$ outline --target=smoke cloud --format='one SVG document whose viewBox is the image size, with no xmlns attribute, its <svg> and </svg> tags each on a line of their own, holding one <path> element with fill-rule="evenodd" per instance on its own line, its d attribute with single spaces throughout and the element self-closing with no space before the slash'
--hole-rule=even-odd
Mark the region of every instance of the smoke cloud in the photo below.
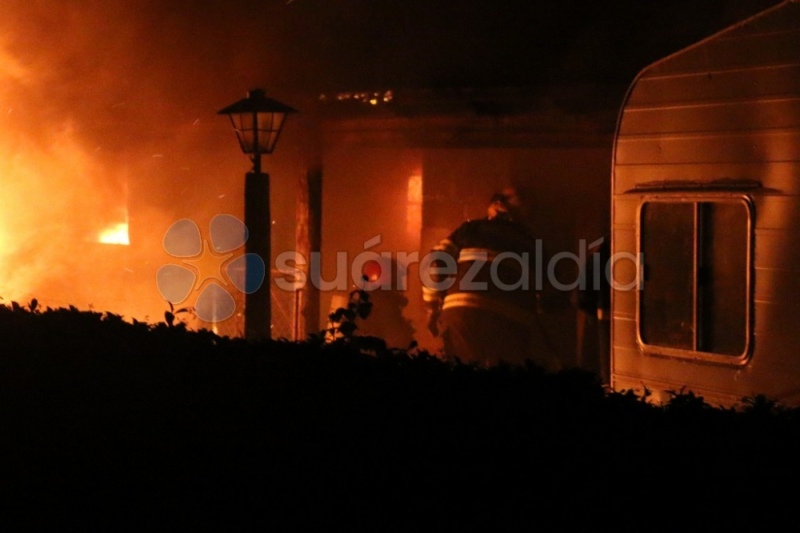
<svg viewBox="0 0 800 533">
<path fill-rule="evenodd" d="M 0 294 L 4 301 L 38 299 L 47 305 L 91 307 L 141 319 L 159 319 L 167 306 L 156 290 L 155 271 L 171 259 L 160 244 L 165 231 L 174 220 L 188 216 L 203 226 L 217 213 L 241 214 L 242 177 L 249 164 L 238 149 L 227 121 L 215 111 L 242 96 L 246 89 L 269 81 L 264 57 L 246 65 L 238 47 L 249 45 L 231 38 L 232 17 L 226 16 L 224 6 L 206 9 L 189 2 L 87 2 L 7 1 L 0 25 Z M 130 245 L 99 243 L 104 232 L 124 229 L 127 222 Z"/>
<path fill-rule="evenodd" d="M 648 36 L 647 28 L 620 27 L 618 12 L 608 6 L 638 6 L 642 2 L 499 2 L 488 0 L 230 0 L 225 2 L 136 0 L 4 0 L 0 28 L 0 296 L 4 301 L 37 299 L 53 305 L 91 306 L 140 319 L 160 320 L 167 305 L 156 290 L 155 273 L 160 265 L 173 260 L 161 246 L 164 233 L 175 220 L 191 218 L 203 229 L 216 213 L 242 214 L 243 175 L 251 165 L 239 150 L 226 119 L 215 113 L 256 86 L 296 108 L 325 91 L 473 85 L 536 84 L 557 79 L 562 58 L 572 57 L 570 76 L 582 71 L 588 62 L 599 78 L 610 73 L 569 48 L 592 24 L 605 24 L 588 43 L 595 49 L 611 50 L 620 36 Z M 290 243 L 294 235 L 294 184 L 302 171 L 303 140 L 297 131 L 286 131 L 277 152 L 264 163 L 274 180 L 273 213 L 278 242 Z M 98 243 L 102 233 L 128 225 L 129 245 Z M 624 62 L 617 56 L 607 63 L 618 69 Z M 649 50 L 641 41 L 625 49 Z M 588 4 L 594 6 L 590 15 L 578 16 Z M 621 70 L 624 79 L 641 65 Z"/>
</svg>

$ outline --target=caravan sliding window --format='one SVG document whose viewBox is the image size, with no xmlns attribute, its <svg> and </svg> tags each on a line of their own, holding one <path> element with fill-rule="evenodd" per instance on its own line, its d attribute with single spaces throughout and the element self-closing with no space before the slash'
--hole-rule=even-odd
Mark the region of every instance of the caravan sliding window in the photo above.
<svg viewBox="0 0 800 533">
<path fill-rule="evenodd" d="M 701 356 L 707 354 L 744 357 L 748 351 L 749 340 L 751 219 L 751 206 L 745 198 L 737 197 L 647 198 L 641 206 L 639 221 L 639 245 L 643 266 L 643 282 L 638 298 L 637 313 L 640 343 L 652 352 L 673 355 Z"/>
</svg>

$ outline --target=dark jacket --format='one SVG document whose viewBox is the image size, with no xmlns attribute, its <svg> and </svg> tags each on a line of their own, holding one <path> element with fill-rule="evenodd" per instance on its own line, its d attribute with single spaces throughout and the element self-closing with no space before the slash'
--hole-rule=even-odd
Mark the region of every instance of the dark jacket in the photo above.
<svg viewBox="0 0 800 533">
<path fill-rule="evenodd" d="M 432 307 L 440 306 L 442 310 L 455 307 L 473 307 L 486 310 L 520 323 L 528 323 L 535 319 L 537 307 L 537 286 L 536 275 L 537 257 L 541 255 L 541 247 L 523 224 L 500 214 L 498 217 L 469 220 L 461 225 L 435 247 L 431 252 L 450 255 L 457 264 L 456 274 L 448 276 L 432 273 L 430 277 L 437 282 L 451 281 L 449 288 L 423 286 L 423 299 Z M 430 262 L 432 268 L 440 268 L 447 265 L 444 260 L 437 259 Z"/>
</svg>

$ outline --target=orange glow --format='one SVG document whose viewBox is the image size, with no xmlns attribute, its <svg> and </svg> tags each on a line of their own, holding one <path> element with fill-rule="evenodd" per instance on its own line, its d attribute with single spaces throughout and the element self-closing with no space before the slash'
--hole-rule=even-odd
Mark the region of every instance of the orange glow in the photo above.
<svg viewBox="0 0 800 533">
<path fill-rule="evenodd" d="M 408 235 L 413 238 L 419 238 L 422 224 L 422 193 L 423 179 L 420 172 L 408 177 L 407 201 L 407 213 L 406 217 L 407 221 L 406 226 Z"/>
<path fill-rule="evenodd" d="M 73 107 L 47 98 L 50 72 L 45 61 L 39 63 L 32 59 L 33 49 L 13 49 L 0 40 L 0 101 L 3 107 L 0 113 L 0 293 L 1 303 L 16 301 L 23 303 L 35 298 L 44 306 L 90 308 L 118 313 L 128 317 L 159 319 L 164 304 L 156 299 L 151 305 L 144 285 L 137 286 L 142 269 L 127 251 L 129 246 L 92 246 L 96 243 L 130 245 L 127 220 L 127 170 L 121 166 L 113 171 L 103 164 L 101 149 L 85 136 L 86 126 L 75 116 Z M 16 57 L 23 53 L 29 54 L 21 59 Z"/>
<path fill-rule="evenodd" d="M 127 221 L 122 223 L 118 223 L 102 231 L 98 237 L 98 242 L 105 244 L 130 245 L 128 229 L 128 225 Z"/>
<path fill-rule="evenodd" d="M 379 262 L 372 260 L 370 260 L 365 262 L 362 268 L 362 274 L 368 282 L 374 282 L 380 279 L 383 272 L 381 266 Z"/>
<path fill-rule="evenodd" d="M 223 266 L 233 255 L 233 253 L 225 253 L 221 254 L 214 251 L 212 246 L 209 245 L 208 241 L 204 241 L 204 252 L 197 257 L 184 260 L 184 264 L 188 265 L 197 271 L 196 280 L 193 292 L 198 292 L 211 282 L 215 282 L 222 286 L 228 286 L 227 277 L 223 273 Z"/>
<path fill-rule="evenodd" d="M 340 101 L 357 101 L 375 106 L 381 104 L 386 104 L 390 102 L 394 99 L 393 91 L 388 90 L 383 92 L 359 92 L 355 93 L 347 92 L 338 93 L 332 96 L 333 99 Z M 322 93 L 318 98 L 322 101 L 328 101 L 332 97 L 330 95 Z"/>
<path fill-rule="evenodd" d="M 248 164 L 238 151 L 228 124 L 215 117 L 214 108 L 232 98 L 228 88 L 196 82 L 232 71 L 231 52 L 238 53 L 238 45 L 229 48 L 223 41 L 206 46 L 192 23 L 166 33 L 161 26 L 172 27 L 167 17 L 142 9 L 129 2 L 88 3 L 12 2 L 4 4 L 4 17 L 0 17 L 0 305 L 37 299 L 41 308 L 75 306 L 149 322 L 162 321 L 170 306 L 158 289 L 157 272 L 162 265 L 179 262 L 163 248 L 163 235 L 176 220 L 189 217 L 204 229 L 215 215 L 228 213 L 242 217 L 243 204 L 241 179 Z M 273 189 L 278 223 L 293 213 L 294 204 L 281 199 L 293 199 L 291 166 L 279 157 L 267 161 L 270 172 L 285 178 Z M 188 300 L 177 317 L 193 327 L 209 326 L 192 318 L 193 299 Z M 237 336 L 243 322 L 240 311 L 218 331 Z M 276 240 L 290 241 L 294 227 L 276 229 Z M 200 87 L 187 92 L 176 78 Z M 174 57 L 195 56 L 195 60 L 175 63 Z M 200 73 L 195 64 L 207 65 L 210 70 Z M 293 141 L 290 132 L 283 144 Z"/>
</svg>

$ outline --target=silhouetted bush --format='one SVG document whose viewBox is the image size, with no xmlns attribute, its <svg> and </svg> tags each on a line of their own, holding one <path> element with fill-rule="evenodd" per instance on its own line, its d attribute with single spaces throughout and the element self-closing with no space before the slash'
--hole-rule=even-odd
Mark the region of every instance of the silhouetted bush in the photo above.
<svg viewBox="0 0 800 533">
<path fill-rule="evenodd" d="M 777 518 L 788 512 L 792 492 L 777 488 L 796 479 L 800 437 L 798 412 L 761 397 L 750 398 L 741 410 L 713 408 L 697 396 L 677 392 L 666 405 L 658 406 L 631 392 L 606 392 L 594 375 L 576 370 L 548 373 L 533 365 L 485 369 L 443 361 L 427 353 L 390 350 L 378 343 L 363 349 L 355 342 L 251 342 L 188 330 L 176 320 L 157 324 L 126 321 L 116 314 L 41 308 L 33 303 L 0 308 L 0 408 L 2 500 L 6 519 L 30 527 L 102 526 L 117 529 L 223 529 L 315 526 L 349 531 L 438 530 L 641 531 L 700 530 L 708 519 L 718 528 L 727 521 L 737 525 Z M 769 492 L 769 508 L 756 507 L 751 496 Z M 645 528 L 630 517 L 633 512 L 652 517 Z M 729 502 L 744 493 L 748 504 L 731 510 Z"/>
</svg>

